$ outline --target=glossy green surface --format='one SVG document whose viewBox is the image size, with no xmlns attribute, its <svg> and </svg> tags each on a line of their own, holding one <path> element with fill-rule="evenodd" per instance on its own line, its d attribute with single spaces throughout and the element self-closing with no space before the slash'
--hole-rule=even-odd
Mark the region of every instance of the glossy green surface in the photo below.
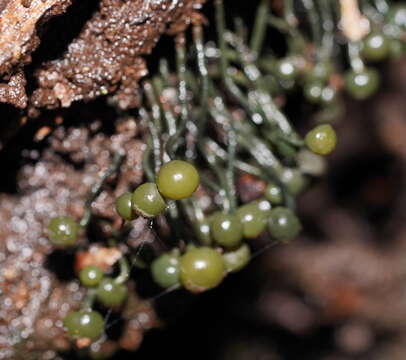
<svg viewBox="0 0 406 360">
<path fill-rule="evenodd" d="M 315 64 L 311 71 L 309 72 L 305 75 L 305 79 L 310 82 L 317 81 L 315 82 L 320 82 L 324 83 L 328 81 L 333 72 L 333 66 L 331 62 L 326 60 L 327 61 L 322 61 Z"/>
<path fill-rule="evenodd" d="M 163 165 L 158 173 L 156 183 L 161 194 L 166 198 L 173 200 L 181 200 L 190 197 L 196 190 L 200 182 L 199 174 L 196 168 L 191 164 L 187 162 L 179 160 L 173 160 Z"/>
<path fill-rule="evenodd" d="M 140 215 L 148 218 L 152 218 L 157 216 L 161 214 L 165 209 L 167 205 L 161 194 L 159 192 L 157 187 L 155 183 L 148 182 L 138 186 L 132 195 L 132 204 L 134 212 Z"/>
<path fill-rule="evenodd" d="M 164 288 L 168 288 L 173 286 L 179 283 L 180 266 L 179 261 L 179 257 L 169 253 L 163 254 L 154 260 L 151 265 L 151 273 L 154 280 L 157 284 Z"/>
<path fill-rule="evenodd" d="M 211 234 L 215 242 L 220 245 L 227 248 L 232 247 L 238 246 L 241 242 L 243 237 L 243 226 L 237 215 L 218 213 L 212 218 L 210 226 L 211 228 Z"/>
<path fill-rule="evenodd" d="M 303 148 L 298 152 L 297 157 L 297 163 L 300 170 L 305 174 L 313 176 L 320 176 L 326 173 L 327 167 L 327 161 L 325 157 L 318 155 L 311 151 L 305 148 Z"/>
<path fill-rule="evenodd" d="M 71 312 L 67 314 L 63 321 L 63 325 L 67 332 L 71 337 L 80 338 L 88 338 L 92 340 L 96 340 L 103 334 L 104 328 L 104 320 L 100 313 L 93 311 L 82 311 L 78 312 Z"/>
<path fill-rule="evenodd" d="M 310 82 L 306 82 L 305 86 L 303 88 L 303 92 L 305 99 L 309 101 L 310 103 L 317 104 L 321 102 L 321 96 L 324 86 L 323 82 L 319 81 L 314 81 Z"/>
<path fill-rule="evenodd" d="M 298 74 L 295 64 L 293 60 L 289 58 L 283 58 L 278 61 L 275 65 L 275 74 L 279 79 L 284 80 L 295 80 Z"/>
<path fill-rule="evenodd" d="M 223 279 L 226 273 L 225 263 L 221 254 L 212 248 L 204 247 L 196 248 L 189 250 L 181 257 L 180 266 L 181 271 L 180 274 L 181 282 L 185 288 L 192 292 L 201 292 L 215 287 L 219 285 Z"/>
<path fill-rule="evenodd" d="M 102 270 L 98 267 L 93 265 L 91 265 L 84 268 L 80 271 L 79 278 L 81 282 L 84 286 L 91 287 L 98 285 L 103 278 L 104 275 Z"/>
<path fill-rule="evenodd" d="M 397 26 L 404 29 L 406 28 L 406 5 L 404 2 L 402 3 L 391 6 L 386 16 L 386 21 L 390 24 Z"/>
<path fill-rule="evenodd" d="M 287 241 L 293 238 L 298 235 L 302 228 L 302 227 L 298 218 L 290 209 L 282 207 L 278 207 L 272 210 L 269 219 L 269 230 L 273 238 L 282 241 Z"/>
<path fill-rule="evenodd" d="M 262 233 L 266 227 L 269 214 L 271 207 L 270 203 L 267 201 L 256 201 L 249 203 L 242 206 L 237 210 L 236 214 L 243 226 L 243 231 L 244 237 L 249 239 L 258 237 Z M 267 211 L 259 206 L 262 204 L 267 204 Z"/>
<path fill-rule="evenodd" d="M 361 100 L 365 99 L 373 95 L 378 89 L 380 82 L 380 77 L 378 72 L 374 69 L 369 68 L 359 72 L 350 71 L 345 74 L 345 86 L 346 90 L 350 95 L 356 99 Z"/>
<path fill-rule="evenodd" d="M 265 198 L 269 201 L 274 205 L 278 205 L 282 203 L 283 201 L 283 193 L 281 188 L 275 184 L 271 183 L 269 183 L 266 188 L 264 194 Z"/>
<path fill-rule="evenodd" d="M 321 103 L 322 103 L 326 105 L 333 103 L 337 100 L 337 90 L 334 88 L 330 86 L 325 86 L 322 90 L 320 99 Z"/>
<path fill-rule="evenodd" d="M 228 251 L 223 254 L 224 261 L 227 272 L 235 272 L 239 271 L 243 268 L 249 263 L 251 256 L 251 252 L 249 246 L 246 244 L 242 244 L 240 247 L 234 250 Z"/>
<path fill-rule="evenodd" d="M 123 219 L 128 220 L 132 220 L 137 216 L 134 213 L 132 206 L 132 193 L 130 192 L 125 192 L 116 199 L 115 208 L 116 206 L 116 211 Z"/>
<path fill-rule="evenodd" d="M 79 226 L 76 221 L 71 218 L 67 216 L 59 216 L 52 218 L 48 226 L 48 232 L 49 240 L 55 245 L 62 247 L 67 247 L 72 246 L 76 244 L 77 237 L 79 229 Z"/>
<path fill-rule="evenodd" d="M 307 146 L 310 150 L 316 154 L 321 155 L 327 155 L 331 153 L 336 147 L 337 142 L 337 138 L 336 133 L 332 126 L 328 124 L 323 124 L 317 126 L 307 133 L 305 138 L 305 142 Z"/>
<path fill-rule="evenodd" d="M 390 47 L 390 43 L 386 36 L 382 33 L 378 32 L 372 32 L 363 39 L 362 44 L 361 54 L 364 59 L 370 61 L 379 61 L 385 59 L 389 55 Z"/>
<path fill-rule="evenodd" d="M 308 183 L 308 179 L 303 175 L 299 169 L 293 168 L 285 168 L 281 173 L 280 179 L 281 181 L 285 186 L 288 192 L 293 195 L 297 195 L 301 193 L 306 187 Z"/>
<path fill-rule="evenodd" d="M 108 307 L 121 305 L 125 300 L 127 296 L 128 291 L 126 286 L 122 284 L 118 284 L 111 278 L 104 278 L 99 284 L 97 290 L 97 298 L 103 305 Z"/>
</svg>

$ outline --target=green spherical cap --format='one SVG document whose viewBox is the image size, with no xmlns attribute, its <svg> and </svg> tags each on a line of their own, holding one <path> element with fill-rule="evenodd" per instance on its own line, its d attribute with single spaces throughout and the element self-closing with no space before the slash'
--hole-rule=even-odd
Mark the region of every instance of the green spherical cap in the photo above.
<svg viewBox="0 0 406 360">
<path fill-rule="evenodd" d="M 387 13 L 386 18 L 387 23 L 397 26 L 401 28 L 406 28 L 406 5 L 405 3 L 402 3 L 391 6 L 391 7 Z"/>
<path fill-rule="evenodd" d="M 305 77 L 307 81 L 313 82 L 313 81 L 325 83 L 329 79 L 333 72 L 333 66 L 331 62 L 326 60 L 327 61 L 322 61 L 315 64 L 311 71 L 307 73 Z"/>
<path fill-rule="evenodd" d="M 154 260 L 151 265 L 151 273 L 154 280 L 158 285 L 164 288 L 168 288 L 173 286 L 179 283 L 180 266 L 178 257 L 171 254 L 163 254 Z"/>
<path fill-rule="evenodd" d="M 104 320 L 101 314 L 95 311 L 82 311 L 78 312 L 72 312 L 67 315 L 63 320 L 63 324 L 68 334 L 73 337 L 78 338 L 88 338 L 92 340 L 96 340 L 102 335 L 104 328 Z"/>
<path fill-rule="evenodd" d="M 284 58 L 276 62 L 275 69 L 275 75 L 282 80 L 295 80 L 298 74 L 298 72 L 295 64 L 293 60 L 289 58 Z"/>
<path fill-rule="evenodd" d="M 285 186 L 289 193 L 293 195 L 297 195 L 299 194 L 304 190 L 308 183 L 308 179 L 302 173 L 299 169 L 293 168 L 286 168 L 281 172 L 280 179 L 281 181 Z"/>
<path fill-rule="evenodd" d="M 372 32 L 363 39 L 361 52 L 362 56 L 365 60 L 374 61 L 379 61 L 384 59 L 388 56 L 390 49 L 390 43 L 386 36 L 382 33 L 378 32 Z"/>
<path fill-rule="evenodd" d="M 266 201 L 256 201 L 242 206 L 237 210 L 236 214 L 243 226 L 244 237 L 249 239 L 258 237 L 262 233 L 266 227 L 270 209 L 272 208 L 269 202 L 265 200 Z M 264 205 L 261 209 L 261 204 L 268 204 L 267 211 L 264 209 Z"/>
<path fill-rule="evenodd" d="M 326 105 L 331 104 L 335 102 L 337 98 L 337 90 L 334 88 L 330 86 L 327 86 L 322 89 L 322 90 L 320 99 L 322 103 Z"/>
<path fill-rule="evenodd" d="M 132 193 L 130 192 L 125 192 L 116 199 L 115 208 L 116 206 L 116 211 L 123 219 L 128 220 L 133 220 L 136 216 L 134 213 L 132 205 Z"/>
<path fill-rule="evenodd" d="M 372 69 L 365 69 L 364 71 L 356 72 L 352 71 L 348 72 L 345 76 L 345 87 L 347 91 L 350 95 L 356 99 L 361 100 L 368 98 L 376 92 L 379 86 L 380 80 L 379 74 L 376 70 Z"/>
<path fill-rule="evenodd" d="M 244 233 L 242 224 L 237 215 L 230 214 L 226 214 L 218 213 L 213 218 L 211 222 L 211 232 L 212 236 L 216 243 L 222 246 L 229 248 L 236 247 L 241 243 Z"/>
<path fill-rule="evenodd" d="M 79 276 L 81 283 L 85 286 L 90 287 L 98 285 L 103 278 L 103 272 L 99 267 L 92 265 L 86 267 L 81 270 Z"/>
<path fill-rule="evenodd" d="M 166 198 L 173 200 L 181 200 L 190 197 L 196 190 L 200 182 L 199 173 L 193 165 L 187 162 L 179 160 L 173 160 L 163 165 L 158 173 L 156 183 L 161 194 Z"/>
<path fill-rule="evenodd" d="M 243 268 L 249 263 L 251 256 L 251 252 L 249 246 L 246 244 L 242 244 L 240 247 L 234 250 L 225 252 L 223 256 L 224 261 L 227 272 L 235 272 L 239 271 Z"/>
<path fill-rule="evenodd" d="M 313 81 L 311 82 L 307 82 L 303 88 L 303 92 L 305 99 L 311 103 L 316 104 L 320 103 L 321 99 L 322 92 L 324 87 L 323 83 L 319 81 Z"/>
<path fill-rule="evenodd" d="M 48 232 L 49 240 L 55 245 L 62 247 L 67 247 L 75 245 L 76 243 L 79 227 L 76 221 L 71 218 L 67 216 L 59 216 L 51 219 L 51 220 L 48 226 Z"/>
<path fill-rule="evenodd" d="M 155 183 L 148 182 L 141 185 L 136 188 L 132 195 L 132 205 L 134 212 L 140 215 L 148 218 L 152 218 L 158 216 L 164 211 L 166 207 L 166 203 L 159 191 Z"/>
<path fill-rule="evenodd" d="M 221 254 L 215 250 L 207 247 L 203 247 L 199 248 L 196 248 L 189 250 L 181 257 L 180 264 L 180 278 L 183 285 L 186 289 L 192 292 L 200 292 L 208 290 L 219 285 L 223 279 L 226 273 L 225 263 Z"/>
<path fill-rule="evenodd" d="M 271 183 L 269 183 L 266 188 L 264 194 L 265 198 L 269 201 L 274 205 L 278 205 L 282 203 L 283 201 L 283 193 L 281 188 L 275 184 Z"/>
<path fill-rule="evenodd" d="M 305 142 L 307 146 L 310 150 L 316 154 L 321 155 L 326 155 L 331 153 L 335 148 L 337 143 L 337 139 L 335 131 L 330 124 L 324 124 L 323 125 L 319 125 L 315 127 L 315 128 L 308 132 L 305 138 Z"/>
<path fill-rule="evenodd" d="M 282 241 L 286 241 L 294 238 L 301 231 L 302 227 L 300 222 L 298 218 L 290 209 L 282 207 L 278 207 L 271 210 L 269 221 L 269 230 L 272 236 L 276 239 Z"/>
<path fill-rule="evenodd" d="M 128 291 L 126 285 L 116 283 L 113 278 L 104 278 L 99 284 L 97 290 L 97 298 L 103 305 L 108 307 L 113 306 L 118 306 L 122 304 L 125 300 L 127 296 Z"/>
</svg>

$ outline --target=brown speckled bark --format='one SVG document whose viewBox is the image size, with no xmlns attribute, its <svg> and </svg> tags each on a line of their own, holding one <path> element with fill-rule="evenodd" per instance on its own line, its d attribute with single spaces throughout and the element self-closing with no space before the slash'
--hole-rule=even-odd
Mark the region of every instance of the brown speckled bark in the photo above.
<svg viewBox="0 0 406 360">
<path fill-rule="evenodd" d="M 130 1 L 112 0 L 101 0 L 99 11 L 88 21 L 78 37 L 70 45 L 65 55 L 61 58 L 46 64 L 36 73 L 38 79 L 39 87 L 32 96 L 32 104 L 36 107 L 68 107 L 73 101 L 82 100 L 90 100 L 102 95 L 116 92 L 114 98 L 120 108 L 124 109 L 137 106 L 138 102 L 137 89 L 138 80 L 147 74 L 146 62 L 138 56 L 150 53 L 160 36 L 171 26 L 181 30 L 187 25 L 194 11 L 202 1 L 198 0 L 134 0 Z"/>
<path fill-rule="evenodd" d="M 37 59 L 36 68 L 29 71 L 35 71 L 36 83 L 33 87 L 39 86 L 30 97 L 31 108 L 46 108 L 68 107 L 76 100 L 91 100 L 103 95 L 112 94 L 115 101 L 121 109 L 135 107 L 139 104 L 138 83 L 139 79 L 147 74 L 147 65 L 141 56 L 150 53 L 162 34 L 166 32 L 177 32 L 183 30 L 191 20 L 195 11 L 200 7 L 204 0 L 101 0 L 98 9 L 83 26 L 79 33 L 66 47 L 66 51 L 57 58 L 48 62 Z M 9 77 L 18 72 L 18 77 L 24 77 L 23 67 L 31 62 L 33 53 L 41 42 L 37 32 L 47 20 L 66 11 L 71 3 L 71 0 L 37 0 L 27 1 L 14 0 L 0 2 L 0 76 L 3 80 L 2 88 L 6 94 L 0 93 L 0 101 L 9 103 L 20 108 L 27 107 L 24 78 L 16 84 Z M 20 101 L 9 94 L 17 91 L 22 94 Z M 53 27 L 46 27 L 46 32 L 53 32 Z M 69 27 L 69 9 L 66 18 Z"/>
</svg>

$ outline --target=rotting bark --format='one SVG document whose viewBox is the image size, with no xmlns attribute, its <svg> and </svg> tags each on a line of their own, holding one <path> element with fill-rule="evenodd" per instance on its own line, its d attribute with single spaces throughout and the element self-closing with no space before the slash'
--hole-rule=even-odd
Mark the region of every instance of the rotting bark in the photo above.
<svg viewBox="0 0 406 360">
<path fill-rule="evenodd" d="M 122 109 L 137 107 L 139 100 L 137 89 L 139 79 L 147 74 L 147 67 L 142 55 L 149 54 L 162 34 L 182 31 L 190 22 L 194 14 L 202 6 L 203 0 L 162 1 L 142 0 L 123 1 L 119 0 L 101 0 L 97 10 L 83 26 L 78 35 L 67 45 L 65 53 L 50 61 L 37 61 L 35 69 L 29 69 L 35 73 L 34 80 L 40 85 L 30 96 L 30 108 L 45 108 L 69 107 L 73 101 L 94 99 L 102 95 L 112 94 L 114 102 Z M 17 73 L 22 77 L 24 67 L 31 62 L 33 53 L 39 45 L 41 40 L 38 32 L 48 20 L 67 11 L 65 15 L 67 22 L 65 26 L 69 26 L 69 0 L 58 0 L 21 2 L 17 1 L 2 2 L 0 9 L 0 75 L 3 79 L 4 94 L 0 94 L 0 102 L 5 102 L 21 108 L 29 106 L 25 100 L 25 93 L 21 94 L 24 100 L 18 101 L 10 96 L 17 86 L 19 93 L 24 86 L 24 78 L 17 85 L 9 78 Z M 53 31 L 51 26 L 45 32 Z M 31 111 L 32 116 L 38 112 Z"/>
</svg>

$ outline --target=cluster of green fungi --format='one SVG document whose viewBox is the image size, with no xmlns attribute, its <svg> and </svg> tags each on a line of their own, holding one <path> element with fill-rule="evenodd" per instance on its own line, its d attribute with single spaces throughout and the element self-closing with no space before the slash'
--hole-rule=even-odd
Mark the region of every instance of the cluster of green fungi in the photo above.
<svg viewBox="0 0 406 360">
<path fill-rule="evenodd" d="M 302 227 L 295 210 L 295 197 L 303 191 L 311 178 L 323 174 L 324 157 L 335 149 L 337 142 L 336 132 L 329 122 L 314 124 L 303 137 L 298 134 L 285 115 L 278 97 L 286 98 L 293 89 L 302 89 L 303 100 L 328 111 L 339 103 L 340 80 L 347 93 L 357 100 L 363 100 L 376 93 L 380 81 L 378 72 L 366 64 L 405 54 L 406 8 L 404 2 L 390 7 L 385 0 L 366 1 L 362 10 L 370 23 L 370 31 L 361 41 L 336 42 L 337 2 L 328 0 L 310 0 L 305 3 L 306 13 L 297 14 L 292 0 L 285 1 L 281 17 L 273 14 L 269 0 L 261 0 L 250 39 L 246 28 L 238 18 L 233 32 L 225 28 L 223 0 L 215 0 L 215 17 L 218 36 L 216 45 L 204 41 L 202 23 L 193 23 L 191 56 L 186 56 L 185 34 L 176 36 L 176 72 L 171 72 L 165 58 L 160 62 L 159 73 L 142 84 L 146 100 L 137 114 L 150 130 L 143 162 L 146 181 L 131 192 L 125 192 L 116 199 L 116 212 L 128 225 L 139 216 L 149 219 L 166 218 L 168 224 L 178 224 L 172 230 L 179 244 L 158 255 L 149 265 L 152 279 L 165 290 L 183 288 L 196 294 L 219 286 L 227 274 L 239 271 L 247 265 L 252 257 L 253 240 L 262 237 L 267 238 L 269 242 L 284 243 L 298 235 Z M 101 269 L 93 265 L 83 268 L 79 275 L 80 282 L 99 303 L 107 308 L 121 306 L 127 298 L 128 271 L 122 258 L 123 272 L 116 278 L 106 277 Z M 98 339 L 103 334 L 105 325 L 101 314 L 86 303 L 82 310 L 69 313 L 63 321 L 67 333 L 74 338 Z M 57 247 L 76 246 L 79 230 L 87 224 L 90 214 L 86 213 L 85 218 L 77 222 L 68 216 L 51 218 L 48 228 L 49 240 Z M 245 173 L 264 182 L 267 186 L 260 196 L 246 203 L 236 189 L 236 177 Z M 265 39 L 268 26 L 285 35 L 288 53 L 281 57 L 266 49 Z M 348 51 L 350 69 L 343 71 L 333 59 L 344 46 Z M 196 193 L 199 186 L 211 197 L 210 207 L 202 208 Z M 185 223 L 193 224 L 193 235 L 183 229 L 180 213 L 186 215 Z M 91 196 L 93 201 L 100 190 L 98 186 Z"/>
</svg>

